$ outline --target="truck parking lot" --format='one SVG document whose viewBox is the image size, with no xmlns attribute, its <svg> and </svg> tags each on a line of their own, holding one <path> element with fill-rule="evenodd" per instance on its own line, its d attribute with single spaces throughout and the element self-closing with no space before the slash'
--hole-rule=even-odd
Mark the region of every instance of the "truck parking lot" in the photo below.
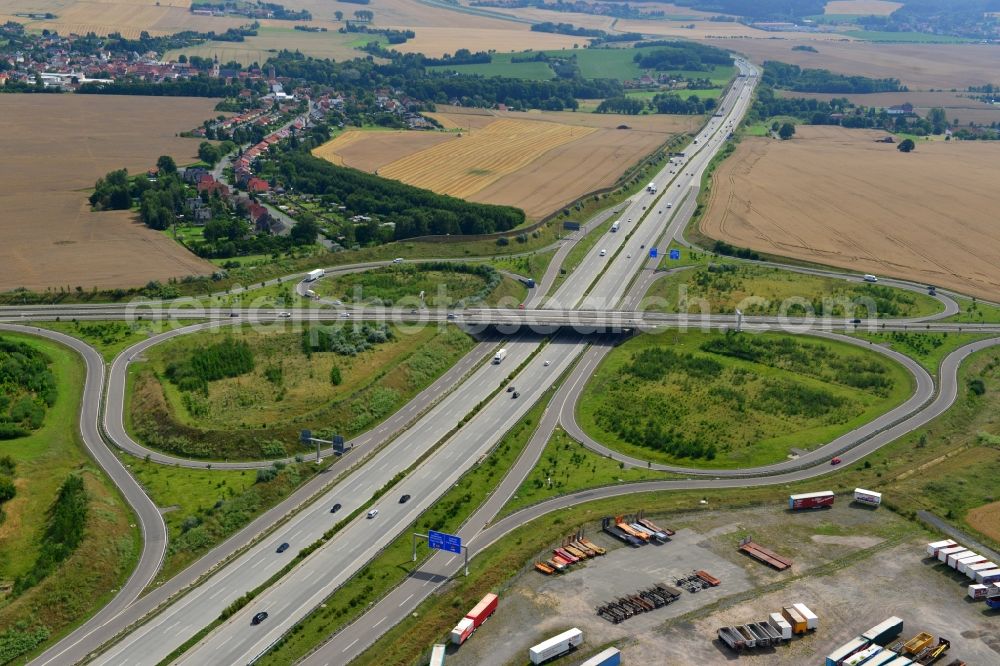
<svg viewBox="0 0 1000 666">
<path fill-rule="evenodd" d="M 577 565 L 562 575 L 544 576 L 529 566 L 502 594 L 498 613 L 472 639 L 448 657 L 448 664 L 495 666 L 522 665 L 526 648 L 569 627 L 580 627 L 586 640 L 576 655 L 553 663 L 574 664 L 613 640 L 621 649 L 623 663 L 729 663 L 738 657 L 717 638 L 717 627 L 747 622 L 794 602 L 803 602 L 824 619 L 820 629 L 785 645 L 738 656 L 741 663 L 796 666 L 821 662 L 826 653 L 891 615 L 898 615 L 910 625 L 951 640 L 950 654 L 971 664 L 1000 662 L 1000 632 L 994 624 L 998 613 L 968 599 L 962 582 L 940 573 L 925 555 L 928 533 L 882 508 L 875 510 L 843 502 L 830 509 L 790 513 L 784 505 L 733 511 L 710 511 L 649 517 L 678 531 L 667 544 L 631 548 L 600 532 L 600 524 L 586 526 L 588 539 L 608 549 L 608 554 Z M 706 570 L 721 581 L 720 586 L 684 593 L 676 602 L 613 625 L 594 611 L 604 601 L 661 583 L 674 587 L 676 578 L 690 575 L 695 570 Z M 775 570 L 739 551 L 739 540 L 748 535 L 794 559 L 794 565 L 784 572 Z"/>
</svg>

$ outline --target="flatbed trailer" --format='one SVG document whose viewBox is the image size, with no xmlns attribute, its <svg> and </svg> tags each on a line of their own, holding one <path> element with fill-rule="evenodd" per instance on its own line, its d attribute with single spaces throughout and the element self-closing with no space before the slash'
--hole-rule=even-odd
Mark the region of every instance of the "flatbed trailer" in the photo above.
<svg viewBox="0 0 1000 666">
<path fill-rule="evenodd" d="M 718 586 L 722 583 L 720 580 L 712 576 L 704 570 L 699 570 L 695 572 L 696 576 L 707 583 L 713 587 Z"/>
<path fill-rule="evenodd" d="M 606 554 L 606 549 L 597 545 L 581 536 L 578 540 L 580 544 L 592 550 L 598 555 L 602 555 Z"/>
<path fill-rule="evenodd" d="M 785 558 L 762 546 L 752 541 L 744 541 L 740 543 L 739 549 L 754 558 L 762 562 L 771 566 L 777 570 L 782 571 L 791 567 L 793 563 L 792 560 Z"/>
<path fill-rule="evenodd" d="M 668 536 L 672 536 L 675 535 L 675 531 L 671 529 L 667 528 L 662 528 L 658 526 L 648 519 L 644 517 L 641 517 L 636 521 L 655 531 L 664 533 Z"/>
</svg>

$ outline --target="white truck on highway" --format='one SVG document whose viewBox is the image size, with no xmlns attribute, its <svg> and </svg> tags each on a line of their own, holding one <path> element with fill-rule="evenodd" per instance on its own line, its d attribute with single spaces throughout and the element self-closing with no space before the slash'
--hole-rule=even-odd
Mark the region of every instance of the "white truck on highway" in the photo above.
<svg viewBox="0 0 1000 666">
<path fill-rule="evenodd" d="M 504 348 L 500 348 L 496 353 L 493 358 L 492 364 L 500 364 L 504 359 L 507 355 L 507 350 Z"/>
<path fill-rule="evenodd" d="M 655 194 L 657 190 L 657 188 L 654 182 L 650 182 L 647 186 L 646 191 L 647 189 L 647 192 Z"/>
<path fill-rule="evenodd" d="M 615 221 L 612 225 L 610 231 L 613 232 L 617 232 L 620 227 L 620 221 Z"/>
<path fill-rule="evenodd" d="M 874 283 L 878 282 L 878 277 L 872 274 L 865 274 L 863 278 L 864 282 Z"/>
<path fill-rule="evenodd" d="M 317 280 L 325 275 L 325 269 L 316 269 L 308 272 L 305 281 L 312 282 Z"/>
</svg>

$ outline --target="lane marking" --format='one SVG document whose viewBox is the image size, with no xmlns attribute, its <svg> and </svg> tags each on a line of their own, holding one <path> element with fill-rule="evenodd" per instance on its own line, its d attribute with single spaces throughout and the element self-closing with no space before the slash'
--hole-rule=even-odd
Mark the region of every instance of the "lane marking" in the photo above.
<svg viewBox="0 0 1000 666">
<path fill-rule="evenodd" d="M 355 639 L 355 640 L 345 647 L 341 652 L 345 652 L 355 645 L 358 641 L 360 639 Z"/>
<path fill-rule="evenodd" d="M 413 597 L 415 593 L 412 593 L 398 605 L 401 607 L 405 604 Z"/>
</svg>

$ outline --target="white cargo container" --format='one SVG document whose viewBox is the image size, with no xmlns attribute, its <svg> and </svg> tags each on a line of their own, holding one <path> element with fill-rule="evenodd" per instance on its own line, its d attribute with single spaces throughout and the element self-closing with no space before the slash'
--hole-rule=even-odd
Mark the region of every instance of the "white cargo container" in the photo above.
<svg viewBox="0 0 1000 666">
<path fill-rule="evenodd" d="M 769 616 L 769 623 L 774 629 L 780 633 L 783 640 L 791 640 L 792 636 L 792 629 L 790 624 L 784 619 L 780 613 L 771 613 Z"/>
<path fill-rule="evenodd" d="M 882 651 L 883 648 L 877 645 L 872 645 L 852 655 L 841 662 L 845 666 L 859 666 L 864 663 L 865 663 L 872 657 Z"/>
<path fill-rule="evenodd" d="M 936 557 L 938 550 L 956 545 L 955 541 L 949 539 L 936 542 L 929 543 L 927 547 L 927 555 L 930 557 Z"/>
<path fill-rule="evenodd" d="M 976 578 L 976 574 L 981 571 L 998 568 L 996 564 L 992 562 L 984 562 L 980 563 L 968 565 L 967 564 L 965 574 L 966 572 L 967 577 L 974 580 Z"/>
<path fill-rule="evenodd" d="M 839 666 L 844 663 L 845 659 L 865 648 L 869 645 L 868 641 L 860 637 L 851 640 L 827 655 L 825 662 L 826 666 Z"/>
<path fill-rule="evenodd" d="M 445 666 L 446 646 L 442 644 L 433 645 L 429 666 Z"/>
<path fill-rule="evenodd" d="M 860 488 L 856 488 L 854 491 L 854 501 L 871 506 L 879 506 L 882 498 L 882 494 L 874 491 L 867 490 Z"/>
<path fill-rule="evenodd" d="M 323 269 L 316 269 L 308 272 L 305 280 L 308 282 L 312 282 L 324 276 L 326 271 Z"/>
<path fill-rule="evenodd" d="M 572 648 L 580 645 L 583 640 L 582 632 L 577 628 L 573 628 L 529 648 L 529 658 L 532 664 L 540 664 L 552 658 L 566 653 Z"/>
<path fill-rule="evenodd" d="M 976 556 L 964 558 L 958 561 L 957 570 L 962 573 L 966 573 L 968 566 L 987 562 L 987 558 L 977 555 Z"/>
<path fill-rule="evenodd" d="M 964 550 L 954 552 L 949 554 L 944 560 L 947 565 L 952 568 L 956 568 L 956 561 L 961 558 L 970 555 L 975 555 L 975 553 L 967 549 L 962 549 Z"/>
<path fill-rule="evenodd" d="M 973 599 L 977 600 L 986 598 L 986 597 L 991 586 L 981 584 L 972 584 L 968 586 L 968 596 Z"/>
<path fill-rule="evenodd" d="M 964 552 L 968 550 L 965 547 L 956 545 L 938 550 L 937 555 L 937 559 L 942 562 L 946 562 L 948 556 L 954 553 L 959 552 Z"/>
<path fill-rule="evenodd" d="M 1000 568 L 995 568 L 995 569 L 979 571 L 976 574 L 976 582 L 982 584 L 986 584 L 1000 581 Z"/>
<path fill-rule="evenodd" d="M 507 355 L 507 350 L 504 348 L 500 348 L 496 353 L 493 359 L 493 364 L 499 364 L 505 359 Z"/>
<path fill-rule="evenodd" d="M 795 603 L 792 607 L 799 612 L 806 621 L 808 630 L 814 630 L 818 628 L 818 618 L 808 607 L 801 603 Z"/>
</svg>

